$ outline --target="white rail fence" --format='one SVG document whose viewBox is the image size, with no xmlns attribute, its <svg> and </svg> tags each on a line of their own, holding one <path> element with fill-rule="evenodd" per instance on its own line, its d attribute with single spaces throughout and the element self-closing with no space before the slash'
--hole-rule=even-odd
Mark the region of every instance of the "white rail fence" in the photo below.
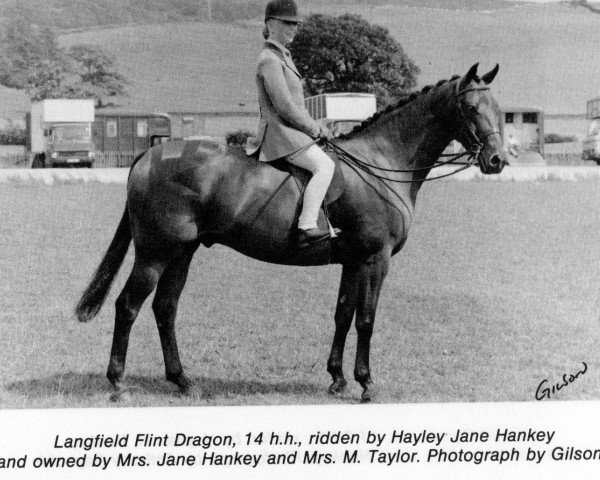
<svg viewBox="0 0 600 480">
<path fill-rule="evenodd" d="M 455 181 L 520 182 L 530 183 L 543 182 L 563 182 L 600 181 L 600 166 L 507 166 L 500 175 L 483 175 L 478 168 L 473 167 L 446 178 L 438 180 L 442 182 Z M 14 169 L 0 169 L 0 184 L 9 184 L 24 186 L 49 185 L 89 184 L 126 184 L 129 172 L 128 168 L 66 169 L 28 169 Z M 434 170 L 429 177 L 441 175 L 451 172 L 455 167 L 443 167 Z"/>
</svg>

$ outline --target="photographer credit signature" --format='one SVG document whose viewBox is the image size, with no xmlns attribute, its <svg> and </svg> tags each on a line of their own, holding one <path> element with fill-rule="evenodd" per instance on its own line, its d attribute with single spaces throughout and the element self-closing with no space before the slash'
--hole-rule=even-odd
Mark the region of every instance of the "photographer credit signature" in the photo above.
<svg viewBox="0 0 600 480">
<path fill-rule="evenodd" d="M 538 386 L 534 397 L 538 400 L 549 399 L 563 388 L 574 382 L 574 381 L 587 372 L 588 368 L 587 364 L 582 361 L 583 369 L 578 371 L 577 373 L 571 374 L 566 373 L 562 375 L 562 382 L 560 382 L 550 385 L 547 379 L 544 379 Z"/>
</svg>

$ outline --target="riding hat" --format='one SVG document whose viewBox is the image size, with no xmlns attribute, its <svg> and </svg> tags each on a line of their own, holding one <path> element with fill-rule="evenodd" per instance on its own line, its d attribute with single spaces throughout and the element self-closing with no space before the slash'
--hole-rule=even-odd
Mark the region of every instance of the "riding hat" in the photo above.
<svg viewBox="0 0 600 480">
<path fill-rule="evenodd" d="M 298 23 L 302 21 L 301 17 L 298 14 L 298 9 L 294 0 L 270 0 L 266 6 L 265 17 L 265 21 L 272 18 L 288 22 L 294 22 Z"/>
</svg>

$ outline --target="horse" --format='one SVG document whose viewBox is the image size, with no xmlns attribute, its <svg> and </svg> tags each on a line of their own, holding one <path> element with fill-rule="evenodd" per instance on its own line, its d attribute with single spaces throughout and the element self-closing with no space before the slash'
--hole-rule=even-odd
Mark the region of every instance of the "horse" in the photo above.
<svg viewBox="0 0 600 480">
<path fill-rule="evenodd" d="M 327 370 L 333 379 L 328 392 L 336 396 L 348 385 L 343 372 L 343 354 L 347 335 L 354 316 L 357 339 L 354 379 L 362 386 L 361 402 L 373 400 L 374 390 L 370 366 L 370 344 L 379 296 L 393 255 L 399 252 L 405 243 L 412 220 L 418 191 L 450 141 L 457 140 L 464 146 L 484 174 L 500 173 L 507 161 L 498 125 L 499 110 L 488 86 L 498 73 L 498 65 L 479 78 L 476 63 L 462 76 L 456 76 L 410 94 L 333 141 L 334 147 L 360 163 L 345 162 L 341 164 L 346 186 L 339 197 L 328 206 L 328 219 L 342 231 L 340 236 L 304 249 L 298 248 L 296 227 L 303 194 L 289 173 L 247 156 L 241 147 L 208 148 L 206 144 L 190 141 L 174 141 L 152 147 L 138 158 L 130 169 L 125 210 L 109 247 L 76 308 L 76 317 L 84 323 L 99 312 L 132 241 L 135 253 L 133 268 L 115 304 L 115 323 L 107 377 L 117 393 L 128 391 L 124 375 L 130 330 L 144 301 L 157 288 L 152 304 L 163 353 L 167 380 L 174 383 L 182 394 L 190 393 L 191 383 L 182 368 L 175 333 L 175 324 L 178 302 L 186 281 L 190 262 L 199 245 L 223 244 L 255 259 L 283 265 L 311 265 L 342 264 L 342 273 L 334 319 L 335 329 Z"/>
</svg>

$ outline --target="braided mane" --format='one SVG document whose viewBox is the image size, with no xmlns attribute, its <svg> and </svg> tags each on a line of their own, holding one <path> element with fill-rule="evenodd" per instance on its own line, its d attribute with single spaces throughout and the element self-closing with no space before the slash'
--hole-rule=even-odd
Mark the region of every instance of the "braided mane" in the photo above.
<svg viewBox="0 0 600 480">
<path fill-rule="evenodd" d="M 456 75 L 446 80 L 441 80 L 434 85 L 429 85 L 422 88 L 421 91 L 416 91 L 402 97 L 394 104 L 392 104 L 383 109 L 354 127 L 352 130 L 345 134 L 340 135 L 338 138 L 342 139 L 346 139 L 363 130 L 368 126 L 372 124 L 382 117 L 404 106 L 415 99 L 435 88 L 460 78 L 460 75 Z"/>
</svg>

